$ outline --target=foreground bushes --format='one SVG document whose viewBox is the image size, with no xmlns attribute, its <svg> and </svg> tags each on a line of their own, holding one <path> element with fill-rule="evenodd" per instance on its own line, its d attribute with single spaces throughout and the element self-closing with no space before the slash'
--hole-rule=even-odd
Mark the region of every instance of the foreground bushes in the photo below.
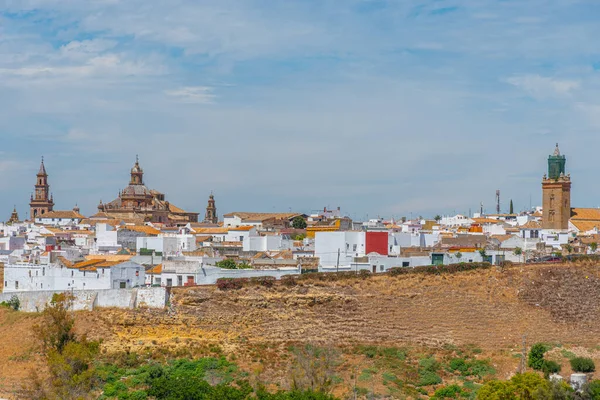
<svg viewBox="0 0 600 400">
<path fill-rule="evenodd" d="M 437 266 L 433 265 L 429 266 L 420 266 L 412 268 L 408 267 L 394 267 L 389 270 L 389 274 L 393 276 L 415 273 L 427 274 L 431 274 L 454 273 L 479 269 L 486 269 L 491 267 L 491 264 L 487 262 L 475 262 L 473 263 L 462 263 L 446 265 L 441 265 Z"/>
</svg>

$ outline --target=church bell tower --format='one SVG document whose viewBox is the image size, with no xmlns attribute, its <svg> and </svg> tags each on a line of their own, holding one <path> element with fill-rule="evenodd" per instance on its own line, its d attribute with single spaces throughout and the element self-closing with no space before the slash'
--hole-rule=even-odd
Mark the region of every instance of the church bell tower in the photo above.
<svg viewBox="0 0 600 400">
<path fill-rule="evenodd" d="M 43 158 L 36 179 L 35 191 L 30 200 L 30 216 L 31 220 L 35 221 L 35 218 L 45 214 L 53 210 L 54 204 L 53 198 L 49 191 L 50 187 L 48 183 L 48 175 L 46 171 Z"/>
<path fill-rule="evenodd" d="M 571 182 L 570 175 L 565 174 L 566 157 L 560 153 L 560 150 L 557 143 L 554 153 L 548 157 L 548 174 L 544 175 L 542 183 L 543 199 L 543 209 L 542 228 L 550 230 L 568 230 L 568 226 L 571 215 Z"/>
<path fill-rule="evenodd" d="M 216 224 L 218 223 L 218 219 L 216 206 L 214 196 L 212 192 L 211 192 L 206 210 L 205 218 L 203 222 L 207 223 Z"/>
</svg>

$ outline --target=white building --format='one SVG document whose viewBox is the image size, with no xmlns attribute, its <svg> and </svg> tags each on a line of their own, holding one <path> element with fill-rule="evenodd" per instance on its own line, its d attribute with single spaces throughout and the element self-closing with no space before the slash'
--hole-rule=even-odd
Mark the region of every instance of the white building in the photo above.
<svg viewBox="0 0 600 400">
<path fill-rule="evenodd" d="M 110 225 L 104 223 L 100 223 L 96 225 L 96 230 L 94 247 L 94 251 L 98 253 L 116 253 L 121 249 L 121 245 L 118 244 L 118 238 L 117 229 Z"/>
<path fill-rule="evenodd" d="M 159 253 L 161 253 L 166 256 L 169 255 L 176 255 L 179 251 L 179 247 L 178 238 L 174 236 L 160 236 L 156 237 L 140 237 L 136 238 L 136 248 L 139 253 L 142 249 Z M 194 240 L 194 250 L 195 248 L 195 238 Z"/>
<path fill-rule="evenodd" d="M 454 216 L 448 216 L 442 217 L 439 223 L 442 225 L 452 227 L 467 227 L 473 224 L 475 222 L 472 219 L 463 215 L 458 214 Z"/>
<path fill-rule="evenodd" d="M 242 241 L 243 249 L 244 252 L 253 251 L 259 252 L 272 251 L 291 250 L 293 247 L 293 241 L 288 239 L 284 239 L 283 235 L 269 235 L 265 236 L 250 236 Z"/>
<path fill-rule="evenodd" d="M 85 217 L 79 213 L 79 209 L 75 208 L 74 210 L 70 211 L 51 211 L 45 214 L 41 214 L 35 218 L 35 223 L 40 224 L 46 225 L 57 226 L 78 225 Z"/>
<path fill-rule="evenodd" d="M 87 261 L 67 266 L 63 263 L 44 264 L 28 263 L 7 264 L 4 269 L 4 292 L 42 291 L 46 290 L 55 291 L 88 290 L 130 288 L 144 285 L 145 277 L 144 266 L 130 262 L 118 263 L 108 263 L 102 260 Z"/>
</svg>

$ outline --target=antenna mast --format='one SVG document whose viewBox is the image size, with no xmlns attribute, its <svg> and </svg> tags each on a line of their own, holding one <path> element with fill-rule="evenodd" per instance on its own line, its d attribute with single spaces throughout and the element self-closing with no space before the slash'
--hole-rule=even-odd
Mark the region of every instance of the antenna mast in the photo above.
<svg viewBox="0 0 600 400">
<path fill-rule="evenodd" d="M 500 214 L 500 190 L 497 190 L 496 193 L 496 213 L 499 214 Z"/>
</svg>

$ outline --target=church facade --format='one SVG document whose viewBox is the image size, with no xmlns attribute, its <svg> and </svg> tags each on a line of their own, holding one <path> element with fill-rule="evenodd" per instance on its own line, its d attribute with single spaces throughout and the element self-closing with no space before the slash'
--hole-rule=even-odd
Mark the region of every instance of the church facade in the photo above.
<svg viewBox="0 0 600 400">
<path fill-rule="evenodd" d="M 108 203 L 104 203 L 100 202 L 98 206 L 98 213 L 91 217 L 97 219 L 107 218 L 110 219 L 117 219 L 140 220 L 146 222 L 164 223 L 173 224 L 185 224 L 191 222 L 197 222 L 199 213 L 185 211 L 175 206 L 165 199 L 165 195 L 155 190 L 148 189 L 144 183 L 143 178 L 144 173 L 139 163 L 139 159 L 136 158 L 136 162 L 130 173 L 130 180 L 129 185 L 119 192 L 118 198 Z"/>
</svg>

